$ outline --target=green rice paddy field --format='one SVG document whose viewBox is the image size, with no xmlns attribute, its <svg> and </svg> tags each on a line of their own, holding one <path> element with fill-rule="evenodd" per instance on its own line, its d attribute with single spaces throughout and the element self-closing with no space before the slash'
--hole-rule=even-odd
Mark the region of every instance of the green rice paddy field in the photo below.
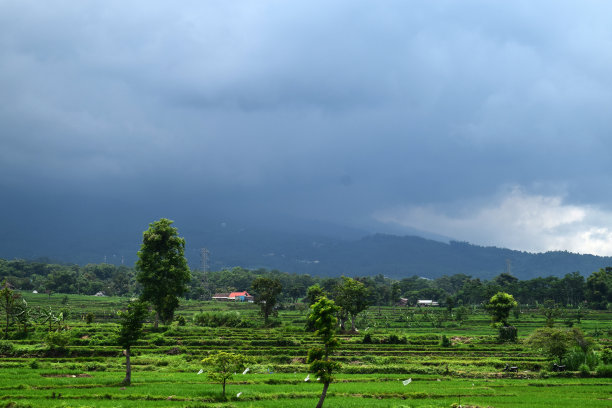
<svg viewBox="0 0 612 408">
<path fill-rule="evenodd" d="M 70 313 L 65 334 L 70 339 L 67 347 L 51 349 L 44 338 L 48 325 L 37 325 L 28 336 L 3 342 L 0 370 L 0 407 L 314 407 L 323 387 L 314 377 L 305 382 L 308 371 L 305 359 L 308 349 L 319 341 L 312 333 L 304 332 L 307 309 L 300 305 L 279 312 L 276 328 L 262 328 L 257 305 L 184 301 L 178 312 L 186 318 L 186 326 L 171 325 L 154 331 L 148 323 L 145 336 L 132 351 L 132 386 L 125 387 L 120 384 L 125 374 L 125 359 L 113 336 L 118 327 L 116 313 L 129 299 L 87 296 L 39 295 L 23 293 L 30 305 L 57 310 L 68 308 Z M 524 310 L 520 317 L 512 322 L 519 330 L 519 343 L 499 344 L 486 314 L 476 311 L 463 323 L 432 318 L 436 311 L 417 311 L 396 307 L 372 307 L 357 320 L 361 333 L 340 335 L 342 342 L 335 357 L 342 363 L 342 369 L 330 387 L 324 406 L 329 407 L 603 407 L 612 407 L 612 379 L 578 372 L 553 373 L 547 357 L 523 345 L 523 339 L 535 329 L 544 326 L 544 318 L 535 310 Z M 221 385 L 208 380 L 200 362 L 207 354 L 219 350 L 238 352 L 250 358 L 247 374 L 237 373 L 227 386 L 227 400 L 221 399 Z M 611 347 L 612 313 L 590 311 L 576 326 L 592 337 L 601 349 Z M 193 324 L 193 316 L 200 311 L 238 313 L 241 319 L 259 324 L 250 328 L 202 327 Z M 451 347 L 440 346 L 441 334 L 451 339 Z M 506 364 L 519 367 L 516 373 L 502 371 Z M 91 312 L 95 319 L 88 325 L 82 318 Z M 370 335 L 371 343 L 363 343 L 365 333 Z M 565 327 L 560 319 L 555 325 Z"/>
</svg>

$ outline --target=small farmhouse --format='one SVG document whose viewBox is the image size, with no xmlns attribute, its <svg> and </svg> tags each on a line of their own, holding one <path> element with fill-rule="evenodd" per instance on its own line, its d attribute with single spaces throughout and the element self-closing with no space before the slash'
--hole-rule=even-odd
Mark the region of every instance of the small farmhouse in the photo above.
<svg viewBox="0 0 612 408">
<path fill-rule="evenodd" d="M 213 295 L 212 299 L 218 301 L 226 301 L 253 302 L 254 298 L 246 291 L 241 292 L 219 293 Z"/>
</svg>

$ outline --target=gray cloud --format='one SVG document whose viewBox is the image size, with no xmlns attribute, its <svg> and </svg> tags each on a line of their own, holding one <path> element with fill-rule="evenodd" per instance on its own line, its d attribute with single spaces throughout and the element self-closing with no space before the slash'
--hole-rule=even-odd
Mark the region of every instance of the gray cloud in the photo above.
<svg viewBox="0 0 612 408">
<path fill-rule="evenodd" d="M 198 211 L 185 201 L 196 201 L 204 207 L 246 214 L 277 213 L 372 228 L 385 228 L 374 215 L 393 208 L 465 207 L 480 211 L 510 184 L 536 196 L 562 196 L 566 205 L 591 205 L 606 212 L 611 198 L 609 161 L 612 97 L 612 28 L 607 20 L 612 7 L 603 1 L 577 5 L 573 2 L 388 2 L 383 6 L 365 2 L 186 2 L 179 6 L 158 2 L 68 2 L 50 5 L 24 1 L 4 1 L 0 6 L 0 185 L 7 193 L 26 196 L 29 191 L 71 195 L 75 204 L 85 197 L 106 196 L 121 197 L 135 208 L 146 207 L 164 188 L 183 201 L 155 205 L 172 213 Z M 470 239 L 483 244 L 496 244 L 496 237 L 469 231 Z M 37 211 L 45 212 L 44 198 Z M 462 230 L 452 230 L 461 239 Z"/>
</svg>

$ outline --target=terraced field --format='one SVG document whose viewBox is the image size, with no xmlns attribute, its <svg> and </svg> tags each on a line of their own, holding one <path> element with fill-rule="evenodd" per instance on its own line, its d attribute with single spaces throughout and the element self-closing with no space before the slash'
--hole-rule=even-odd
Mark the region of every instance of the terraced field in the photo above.
<svg viewBox="0 0 612 408">
<path fill-rule="evenodd" d="M 308 349 L 319 341 L 312 333 L 305 332 L 306 310 L 302 307 L 280 311 L 276 328 L 261 328 L 257 306 L 248 304 L 223 304 L 207 302 L 184 302 L 178 313 L 186 317 L 187 326 L 172 325 L 155 331 L 147 325 L 146 335 L 132 350 L 133 386 L 125 387 L 120 384 L 125 372 L 125 360 L 114 338 L 118 326 L 116 313 L 128 299 L 70 296 L 65 306 L 61 305 L 62 295 L 51 296 L 24 294 L 30 304 L 46 308 L 69 308 L 71 316 L 67 323 L 68 346 L 51 348 L 44 340 L 48 327 L 42 324 L 26 337 L 2 343 L 0 370 L 0 406 L 33 407 L 314 407 L 323 386 L 313 378 L 306 380 L 308 368 L 304 361 Z M 325 407 L 449 407 L 453 406 L 506 407 L 612 407 L 612 378 L 597 378 L 593 372 L 586 376 L 577 372 L 549 373 L 550 364 L 545 357 L 530 350 L 520 341 L 516 344 L 499 344 L 486 316 L 477 312 L 462 324 L 452 321 L 439 322 L 404 308 L 371 308 L 359 320 L 360 333 L 341 335 L 341 344 L 334 358 L 342 363 L 342 369 L 329 389 Z M 249 357 L 248 373 L 237 373 L 227 386 L 228 400 L 221 399 L 221 386 L 208 380 L 205 374 L 198 374 L 202 366 L 201 361 L 208 353 L 221 350 L 237 352 Z M 191 321 L 199 311 L 214 312 L 236 311 L 244 321 L 256 327 L 196 327 Z M 609 334 L 612 327 L 609 313 L 592 312 L 580 324 L 583 331 L 594 336 L 603 347 L 612 347 Z M 534 311 L 525 311 L 516 324 L 521 338 L 543 324 L 543 318 Z M 440 346 L 441 334 L 450 339 L 451 347 Z M 86 313 L 94 313 L 94 322 L 88 325 L 83 319 Z M 516 373 L 502 371 L 506 364 L 520 368 Z"/>
</svg>

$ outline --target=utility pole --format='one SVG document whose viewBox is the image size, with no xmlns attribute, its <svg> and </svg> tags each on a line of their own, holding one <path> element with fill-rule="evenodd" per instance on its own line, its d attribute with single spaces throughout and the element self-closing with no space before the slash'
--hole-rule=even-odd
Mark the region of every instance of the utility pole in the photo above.
<svg viewBox="0 0 612 408">
<path fill-rule="evenodd" d="M 200 257 L 201 255 L 201 264 L 200 266 L 203 272 L 202 279 L 202 285 L 205 290 L 205 295 L 207 299 L 213 295 L 209 288 L 208 276 L 209 260 L 210 253 L 207 248 L 201 248 Z"/>
</svg>

